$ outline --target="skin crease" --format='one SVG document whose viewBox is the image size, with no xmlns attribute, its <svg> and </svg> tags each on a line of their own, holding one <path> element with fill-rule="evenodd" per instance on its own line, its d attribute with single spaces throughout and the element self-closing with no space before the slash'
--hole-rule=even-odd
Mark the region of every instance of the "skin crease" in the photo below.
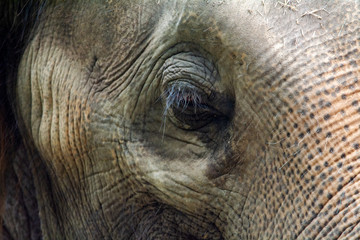
<svg viewBox="0 0 360 240">
<path fill-rule="evenodd" d="M 16 86 L 16 100 L 17 118 L 31 164 L 43 239 L 356 239 L 360 237 L 359 151 L 360 119 L 359 89 L 360 65 L 360 1 L 302 1 L 286 4 L 273 1 L 190 1 L 108 1 L 60 1 L 48 4 L 33 31 L 19 65 Z M 198 129 L 189 129 L 180 110 L 166 97 L 171 86 L 191 86 L 190 96 L 203 98 L 204 103 L 217 110 L 216 114 L 211 111 L 211 122 Z"/>
</svg>

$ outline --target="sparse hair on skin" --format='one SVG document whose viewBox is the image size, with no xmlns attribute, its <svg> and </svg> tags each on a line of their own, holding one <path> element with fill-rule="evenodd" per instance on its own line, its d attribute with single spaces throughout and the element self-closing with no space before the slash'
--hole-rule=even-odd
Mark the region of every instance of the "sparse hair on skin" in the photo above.
<svg viewBox="0 0 360 240">
<path fill-rule="evenodd" d="M 11 162 L 17 147 L 20 141 L 18 130 L 14 115 L 14 100 L 13 87 L 15 83 L 17 71 L 17 67 L 19 62 L 31 30 L 39 17 L 45 5 L 49 1 L 45 0 L 3 0 L 0 5 L 0 240 L 3 238 L 3 223 L 4 205 L 6 197 L 6 171 Z"/>
</svg>

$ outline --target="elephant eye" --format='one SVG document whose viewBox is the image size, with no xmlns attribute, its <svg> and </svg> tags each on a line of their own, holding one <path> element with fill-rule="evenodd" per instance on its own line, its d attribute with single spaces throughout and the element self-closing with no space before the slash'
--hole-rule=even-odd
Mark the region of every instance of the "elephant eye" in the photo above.
<svg viewBox="0 0 360 240">
<path fill-rule="evenodd" d="M 176 126 L 182 129 L 189 130 L 199 130 L 203 127 L 215 123 L 219 126 L 225 127 L 227 122 L 231 118 L 234 107 L 234 103 L 233 99 L 224 88 L 220 88 L 220 76 L 214 63 L 210 61 L 211 56 L 204 53 L 206 57 L 197 51 L 183 50 L 166 59 L 160 69 L 159 74 L 161 85 L 161 97 L 164 109 L 164 114 L 163 123 L 168 119 Z M 188 45 L 180 46 L 181 49 Z M 213 129 L 219 129 L 217 126 Z"/>
<path fill-rule="evenodd" d="M 211 96 L 209 96 L 199 88 L 189 83 L 180 81 L 172 84 L 168 85 L 164 93 L 164 101 L 165 105 L 164 116 L 169 117 L 171 121 L 179 127 L 183 129 L 190 130 L 195 130 L 205 126 L 210 123 L 221 117 L 223 114 L 214 108 L 211 103 Z"/>
</svg>

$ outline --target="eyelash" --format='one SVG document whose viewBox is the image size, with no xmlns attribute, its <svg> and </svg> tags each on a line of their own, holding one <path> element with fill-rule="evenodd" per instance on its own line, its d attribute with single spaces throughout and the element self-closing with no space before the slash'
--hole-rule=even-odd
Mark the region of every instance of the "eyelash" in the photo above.
<svg viewBox="0 0 360 240">
<path fill-rule="evenodd" d="M 183 112 L 190 107 L 191 107 L 192 112 L 193 110 L 195 114 L 197 109 L 206 109 L 207 107 L 205 103 L 204 105 L 205 96 L 199 93 L 199 90 L 195 89 L 195 87 L 191 86 L 185 86 L 188 84 L 172 84 L 174 85 L 168 87 L 166 91 L 164 92 L 165 102 L 165 106 L 164 115 L 166 115 L 170 108 L 176 108 L 182 110 Z"/>
</svg>

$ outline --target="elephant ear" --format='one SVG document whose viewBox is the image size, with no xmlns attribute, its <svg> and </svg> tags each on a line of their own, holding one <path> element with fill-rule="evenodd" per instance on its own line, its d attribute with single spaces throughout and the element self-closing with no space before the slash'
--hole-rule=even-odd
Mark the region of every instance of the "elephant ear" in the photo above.
<svg viewBox="0 0 360 240">
<path fill-rule="evenodd" d="M 8 90 L 7 83 L 10 76 L 10 69 L 14 62 L 15 54 L 14 49 L 15 45 L 13 41 L 10 41 L 15 37 L 11 35 L 14 33 L 15 24 L 13 27 L 14 20 L 16 17 L 16 10 L 14 10 L 17 1 L 10 1 L 5 1 L 0 4 L 0 80 L 0 225 L 3 226 L 3 220 L 5 196 L 5 175 L 10 155 L 11 149 L 13 145 L 13 131 L 14 127 L 12 123 L 13 115 L 11 110 L 10 99 L 8 99 L 7 94 Z M 4 233 L 2 227 L 0 229 L 0 238 Z"/>
<path fill-rule="evenodd" d="M 15 202 L 20 203 L 27 197 L 22 193 L 21 186 L 12 193 L 9 186 L 16 186 L 21 184 L 14 170 L 13 162 L 21 144 L 20 135 L 16 124 L 14 110 L 14 100 L 13 87 L 15 84 L 17 68 L 27 40 L 33 27 L 43 8 L 46 0 L 2 0 L 0 6 L 0 239 L 12 239 L 14 235 L 7 230 L 6 223 L 10 218 L 5 210 L 5 206 L 9 201 L 9 195 L 11 200 L 14 200 L 14 196 L 18 198 Z M 16 221 L 10 221 L 14 229 L 20 229 L 15 226 Z M 11 209 L 10 211 L 15 212 L 20 209 Z M 20 236 L 16 233 L 15 236 Z"/>
</svg>

